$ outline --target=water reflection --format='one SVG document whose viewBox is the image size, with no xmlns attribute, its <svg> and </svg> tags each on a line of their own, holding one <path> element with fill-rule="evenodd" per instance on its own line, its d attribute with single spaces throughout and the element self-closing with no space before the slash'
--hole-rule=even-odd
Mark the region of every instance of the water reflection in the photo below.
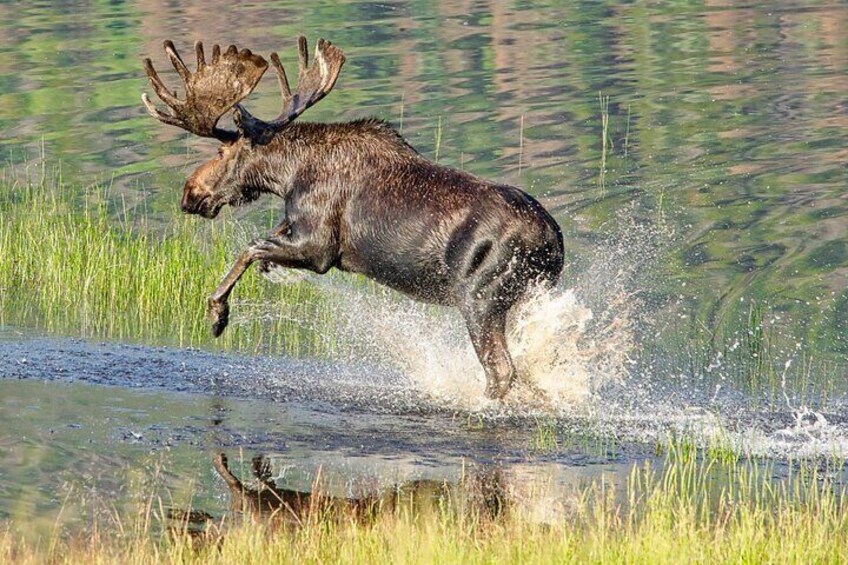
<svg viewBox="0 0 848 565">
<path fill-rule="evenodd" d="M 298 525 L 320 516 L 329 516 L 366 521 L 373 519 L 380 513 L 390 513 L 401 504 L 432 506 L 451 499 L 465 501 L 467 510 L 481 517 L 496 518 L 504 513 L 509 502 L 502 472 L 498 467 L 480 469 L 462 478 L 457 484 L 434 480 L 413 480 L 374 492 L 359 484 L 359 491 L 334 496 L 319 476 L 309 490 L 297 490 L 283 486 L 283 480 L 273 478 L 273 461 L 265 455 L 256 455 L 251 461 L 252 478 L 239 478 L 231 469 L 226 453 L 218 453 L 212 459 L 212 465 L 229 490 L 230 512 L 237 515 L 244 514 L 257 518 Z M 210 520 L 213 516 L 205 512 L 171 509 L 168 517 L 194 526 Z"/>
<path fill-rule="evenodd" d="M 306 117 L 321 122 L 374 115 L 392 121 L 419 150 L 445 164 L 524 187 L 555 212 L 565 231 L 570 262 L 566 280 L 597 313 L 613 302 L 610 285 L 639 308 L 641 368 L 588 419 L 558 422 L 583 439 L 589 426 L 599 426 L 600 446 L 535 453 L 527 425 L 475 428 L 472 420 L 428 412 L 421 391 L 377 372 L 331 373 L 332 387 L 310 365 L 273 367 L 287 378 L 254 380 L 255 373 L 270 374 L 263 362 L 141 349 L 93 351 L 87 344 L 33 345 L 17 335 L 4 347 L 0 391 L 0 516 L 50 530 L 64 504 L 65 516 L 80 517 L 91 500 L 122 505 L 149 493 L 140 476 L 168 462 L 160 477 L 173 497 L 219 514 L 223 510 L 208 454 L 221 449 L 269 453 L 278 470 L 290 465 L 283 488 L 308 489 L 316 468 L 335 469 L 339 477 L 380 477 L 381 486 L 412 480 L 455 481 L 469 454 L 481 465 L 501 464 L 513 485 L 551 484 L 550 507 L 540 503 L 538 515 L 558 517 L 565 493 L 607 473 L 619 478 L 670 431 L 706 444 L 720 434 L 745 454 L 797 456 L 848 453 L 844 367 L 817 363 L 848 352 L 848 208 L 844 195 L 848 173 L 848 5 L 844 2 L 744 2 L 709 0 L 700 3 L 544 2 L 516 5 L 493 1 L 441 0 L 435 2 L 136 2 L 0 2 L 0 147 L 6 159 L 5 180 L 26 161 L 57 167 L 72 188 L 104 183 L 117 221 L 171 222 L 185 173 L 214 152 L 214 144 L 162 126 L 145 114 L 138 96 L 146 88 L 141 57 L 163 61 L 161 41 L 238 43 L 265 54 L 277 49 L 290 64 L 297 34 L 327 37 L 346 51 L 349 60 L 333 93 Z M 275 116 L 280 101 L 270 73 L 249 103 L 258 116 Z M 264 221 L 264 216 L 240 213 L 243 223 Z M 69 484 L 77 491 L 63 502 L 60 492 Z M 133 393 L 139 385 L 165 392 Z M 279 206 L 268 198 L 257 207 Z"/>
<path fill-rule="evenodd" d="M 425 5 L 402 2 L 287 3 L 156 2 L 78 3 L 61 9 L 48 2 L 0 5 L 0 30 L 7 39 L 0 53 L 0 144 L 12 163 L 44 156 L 51 165 L 61 162 L 65 178 L 75 185 L 109 182 L 116 213 L 168 221 L 176 213 L 177 191 L 186 170 L 212 153 L 211 143 L 160 126 L 144 114 L 138 99 L 145 81 L 139 62 L 142 56 L 161 57 L 161 40 L 238 43 L 266 53 L 278 49 L 290 61 L 296 34 L 325 35 L 344 48 L 349 59 L 335 93 L 310 113 L 309 120 L 335 120 L 374 115 L 394 121 L 415 146 L 444 163 L 525 187 L 558 213 L 573 254 L 571 278 L 596 260 L 598 245 L 617 233 L 622 208 L 632 218 L 665 226 L 671 234 L 663 244 L 663 260 L 643 268 L 653 279 L 633 280 L 633 288 L 649 285 L 693 314 L 691 332 L 705 325 L 723 336 L 745 322 L 749 309 L 737 307 L 741 299 L 755 299 L 777 314 L 771 325 L 797 339 L 810 336 L 814 350 L 848 351 L 843 335 L 846 324 L 846 208 L 843 197 L 848 161 L 844 132 L 848 121 L 844 94 L 848 89 L 848 5 L 820 3 L 739 3 L 710 0 L 701 5 L 648 5 L 611 2 L 539 2 L 519 7 L 501 3 L 446 0 Z M 275 115 L 278 101 L 273 86 L 260 87 L 251 106 L 260 115 Z M 599 105 L 598 92 L 610 99 L 606 109 Z M 599 170 L 603 148 L 607 171 Z M 680 326 L 673 315 L 665 323 Z"/>
<path fill-rule="evenodd" d="M 583 448 L 564 445 L 546 452 L 534 451 L 528 429 L 498 426 L 482 428 L 467 425 L 463 418 L 367 414 L 327 405 L 135 390 L 126 387 L 0 379 L 0 463 L 3 479 L 0 489 L 0 519 L 29 524 L 34 537 L 60 523 L 78 525 L 94 513 L 132 510 L 154 497 L 175 508 L 194 508 L 218 517 L 232 507 L 219 496 L 224 485 L 213 468 L 210 453 L 229 452 L 231 470 L 246 483 L 251 469 L 270 470 L 277 489 L 309 494 L 318 479 L 328 497 L 344 499 L 371 493 L 386 493 L 398 485 L 458 484 L 464 477 L 498 467 L 511 483 L 533 491 L 550 487 L 551 499 L 562 500 L 562 495 L 587 486 L 601 474 L 625 477 L 631 461 L 624 448 L 613 455 L 587 453 Z M 254 453 L 266 454 L 259 467 L 250 464 Z M 510 492 L 526 496 L 516 485 Z"/>
</svg>

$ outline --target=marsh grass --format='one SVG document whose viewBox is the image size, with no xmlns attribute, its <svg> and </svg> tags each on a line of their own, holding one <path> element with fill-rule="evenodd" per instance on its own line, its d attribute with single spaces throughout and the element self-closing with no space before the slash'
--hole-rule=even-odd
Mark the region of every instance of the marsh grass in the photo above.
<svg viewBox="0 0 848 565">
<path fill-rule="evenodd" d="M 140 511 L 125 518 L 112 516 L 113 523 L 93 524 L 84 536 L 58 531 L 41 540 L 28 543 L 12 523 L 0 532 L 0 561 L 20 563 L 366 563 L 841 563 L 848 543 L 848 517 L 845 490 L 821 475 L 815 466 L 797 466 L 786 479 L 774 480 L 769 465 L 754 459 L 731 461 L 672 442 L 664 466 L 635 465 L 621 486 L 601 478 L 561 499 L 556 511 L 540 519 L 533 499 L 521 498 L 513 488 L 505 512 L 494 516 L 476 510 L 468 503 L 474 492 L 461 492 L 429 504 L 404 499 L 367 522 L 342 513 L 322 513 L 291 526 L 248 518 L 225 525 L 219 522 L 198 539 L 177 528 L 176 535 L 167 535 L 160 518 L 161 504 L 145 503 Z"/>
<path fill-rule="evenodd" d="M 439 162 L 441 147 L 443 130 L 442 125 L 442 117 L 441 114 L 438 118 L 437 125 L 434 132 L 434 161 L 438 164 Z"/>
<path fill-rule="evenodd" d="M 548 452 L 553 452 L 558 450 L 560 445 L 560 441 L 558 437 L 558 432 L 555 420 L 551 418 L 535 417 L 535 429 L 532 437 L 531 444 L 534 451 L 543 453 Z"/>
<path fill-rule="evenodd" d="M 519 144 L 518 167 L 518 174 L 520 175 L 522 171 L 523 166 L 524 150 L 524 114 L 522 114 L 520 118 L 519 125 Z"/>
<path fill-rule="evenodd" d="M 534 416 L 529 445 L 532 452 L 539 455 L 559 453 L 564 450 L 578 452 L 585 455 L 609 458 L 615 459 L 619 447 L 615 438 L 606 433 L 589 422 L 584 422 L 579 428 L 565 427 L 556 418 L 548 416 Z"/>
<path fill-rule="evenodd" d="M 115 220 L 108 186 L 77 190 L 63 184 L 60 173 L 28 172 L 15 178 L 3 177 L 0 186 L 0 324 L 34 327 L 53 333 L 68 333 L 77 336 L 254 351 L 258 348 L 269 352 L 322 353 L 334 346 L 322 330 L 322 321 L 330 315 L 310 284 L 274 285 L 249 271 L 234 291 L 233 312 L 238 317 L 239 303 L 263 305 L 261 317 L 237 318 L 218 341 L 212 339 L 205 315 L 205 300 L 236 255 L 234 228 L 230 222 L 200 224 L 194 219 L 177 216 L 164 227 L 153 227 L 147 216 Z"/>
<path fill-rule="evenodd" d="M 846 363 L 843 357 L 811 351 L 794 326 L 788 328 L 775 325 L 773 311 L 765 301 L 746 300 L 743 308 L 714 325 L 697 320 L 689 329 L 671 324 L 660 332 L 656 339 L 641 342 L 638 354 L 640 368 L 637 372 L 657 374 L 662 378 L 670 374 L 679 374 L 686 377 L 688 386 L 697 387 L 702 393 L 718 396 L 728 391 L 742 391 L 753 410 L 798 409 L 804 406 L 817 410 L 830 410 L 833 405 L 841 406 L 846 393 Z"/>
<path fill-rule="evenodd" d="M 598 179 L 597 184 L 603 196 L 606 186 L 607 160 L 608 153 L 612 148 L 612 143 L 609 131 L 609 107 L 610 97 L 598 92 L 598 100 L 601 122 L 601 150 Z"/>
</svg>

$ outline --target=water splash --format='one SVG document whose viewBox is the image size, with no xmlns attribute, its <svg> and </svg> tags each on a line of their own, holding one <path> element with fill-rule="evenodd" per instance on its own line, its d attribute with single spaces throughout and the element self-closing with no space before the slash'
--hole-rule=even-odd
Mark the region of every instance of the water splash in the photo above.
<svg viewBox="0 0 848 565">
<path fill-rule="evenodd" d="M 548 291 L 538 290 L 517 309 L 509 336 L 510 345 L 520 377 L 546 395 L 553 410 L 565 410 L 586 402 L 606 383 L 619 381 L 626 372 L 627 353 L 633 345 L 624 311 L 612 317 L 605 315 L 596 318 L 591 311 L 581 303 L 573 289 Z"/>
<path fill-rule="evenodd" d="M 617 313 L 606 312 L 598 318 L 582 303 L 574 289 L 534 290 L 511 313 L 508 325 L 508 343 L 518 374 L 518 382 L 504 402 L 493 402 L 484 397 L 485 375 L 471 344 L 461 317 L 454 310 L 418 303 L 377 286 L 356 286 L 340 277 L 309 277 L 336 306 L 333 333 L 343 344 L 349 360 L 391 367 L 407 377 L 411 386 L 427 394 L 438 407 L 493 413 L 518 414 L 541 410 L 550 413 L 569 411 L 588 400 L 605 383 L 619 380 L 626 372 L 627 353 L 633 344 L 626 317 L 617 302 L 610 307 Z M 283 284 L 296 279 L 273 268 L 268 278 Z"/>
<path fill-rule="evenodd" d="M 403 376 L 402 386 L 422 395 L 429 407 L 454 410 L 472 417 L 531 419 L 541 414 L 565 425 L 595 430 L 618 441 L 654 444 L 681 435 L 701 447 L 723 446 L 741 454 L 787 457 L 824 456 L 848 457 L 848 421 L 830 412 L 791 404 L 787 395 L 786 370 L 781 378 L 787 407 L 766 406 L 723 376 L 734 369 L 725 358 L 692 359 L 695 379 L 673 360 L 658 359 L 640 367 L 629 357 L 641 355 L 636 335 L 658 335 L 656 318 L 676 314 L 647 308 L 640 300 L 640 289 L 651 288 L 662 271 L 655 267 L 674 236 L 667 226 L 635 222 L 629 210 L 618 216 L 619 231 L 595 249 L 591 262 L 582 267 L 566 288 L 534 292 L 510 315 L 508 341 L 520 379 L 503 403 L 490 401 L 484 397 L 485 378 L 459 315 L 451 310 L 420 304 L 376 285 L 352 283 L 350 277 L 305 275 L 337 307 L 335 326 L 326 330 L 342 343 L 348 358 L 339 360 L 390 368 Z M 286 283 L 302 280 L 304 274 L 273 270 L 271 280 Z M 377 376 L 357 375 L 365 387 Z"/>
</svg>

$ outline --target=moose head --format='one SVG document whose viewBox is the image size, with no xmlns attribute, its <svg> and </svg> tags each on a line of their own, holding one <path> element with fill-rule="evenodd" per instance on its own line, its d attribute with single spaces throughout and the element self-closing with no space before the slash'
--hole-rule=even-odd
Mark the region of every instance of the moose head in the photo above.
<svg viewBox="0 0 848 565">
<path fill-rule="evenodd" d="M 164 42 L 164 49 L 184 84 L 185 98 L 181 99 L 164 84 L 149 58 L 144 60 L 145 69 L 155 93 L 171 111 L 164 112 L 157 108 L 145 93 L 142 100 L 149 114 L 164 123 L 179 127 L 199 136 L 218 139 L 222 144 L 215 158 L 199 166 L 186 181 L 180 206 L 184 212 L 214 219 L 225 205 L 237 206 L 257 198 L 261 190 L 250 176 L 258 174 L 252 165 L 259 160 L 268 146 L 272 145 L 276 135 L 311 106 L 321 100 L 333 88 L 345 60 L 344 53 L 329 42 L 319 38 L 313 62 L 309 66 L 307 39 L 301 36 L 298 40 L 299 68 L 297 89 L 292 92 L 283 66 L 276 52 L 269 56 L 276 71 L 283 103 L 279 116 L 270 121 L 262 121 L 251 114 L 240 104 L 256 87 L 269 65 L 263 57 L 232 45 L 224 53 L 217 44 L 213 47 L 211 63 L 207 63 L 202 42 L 195 42 L 197 66 L 192 74 L 170 40 Z M 219 119 L 232 108 L 237 131 L 218 128 Z"/>
</svg>

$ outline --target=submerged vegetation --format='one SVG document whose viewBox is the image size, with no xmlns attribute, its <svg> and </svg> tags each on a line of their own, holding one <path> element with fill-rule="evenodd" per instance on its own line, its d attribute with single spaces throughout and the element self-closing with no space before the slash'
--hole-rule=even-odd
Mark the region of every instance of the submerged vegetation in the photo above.
<svg viewBox="0 0 848 565">
<path fill-rule="evenodd" d="M 470 483 L 450 496 L 417 498 L 399 493 L 394 504 L 386 505 L 367 518 L 340 510 L 314 513 L 294 523 L 281 518 L 248 516 L 243 520 L 217 521 L 203 532 L 190 536 L 184 525 L 163 523 L 163 505 L 148 502 L 132 517 L 107 519 L 114 524 L 91 524 L 87 537 L 66 537 L 57 532 L 32 543 L 11 528 L 0 532 L 0 560 L 18 563 L 268 563 L 687 563 L 840 563 L 848 543 L 847 493 L 813 468 L 801 467 L 789 473 L 790 477 L 772 482 L 770 465 L 754 460 L 731 460 L 707 454 L 701 455 L 681 444 L 671 444 L 665 466 L 659 470 L 648 464 L 634 467 L 625 486 L 599 480 L 551 506 L 545 492 L 528 492 L 519 481 L 505 487 L 505 504 L 494 514 L 472 503 L 479 494 Z"/>
<path fill-rule="evenodd" d="M 238 239 L 233 223 L 223 222 L 200 226 L 190 218 L 177 217 L 165 227 L 150 226 L 146 217 L 116 220 L 110 211 L 108 189 L 95 187 L 84 191 L 64 186 L 58 173 L 42 175 L 21 174 L 22 178 L 4 178 L 0 190 L 0 324 L 40 328 L 48 331 L 97 338 L 138 340 L 184 346 L 212 346 L 240 350 L 321 354 L 333 346 L 321 329 L 321 320 L 328 315 L 309 284 L 273 285 L 251 272 L 235 291 L 237 323 L 217 341 L 213 340 L 205 314 L 205 298 L 215 287 L 237 253 L 232 243 Z M 252 303 L 264 303 L 261 316 L 244 316 Z"/>
</svg>

